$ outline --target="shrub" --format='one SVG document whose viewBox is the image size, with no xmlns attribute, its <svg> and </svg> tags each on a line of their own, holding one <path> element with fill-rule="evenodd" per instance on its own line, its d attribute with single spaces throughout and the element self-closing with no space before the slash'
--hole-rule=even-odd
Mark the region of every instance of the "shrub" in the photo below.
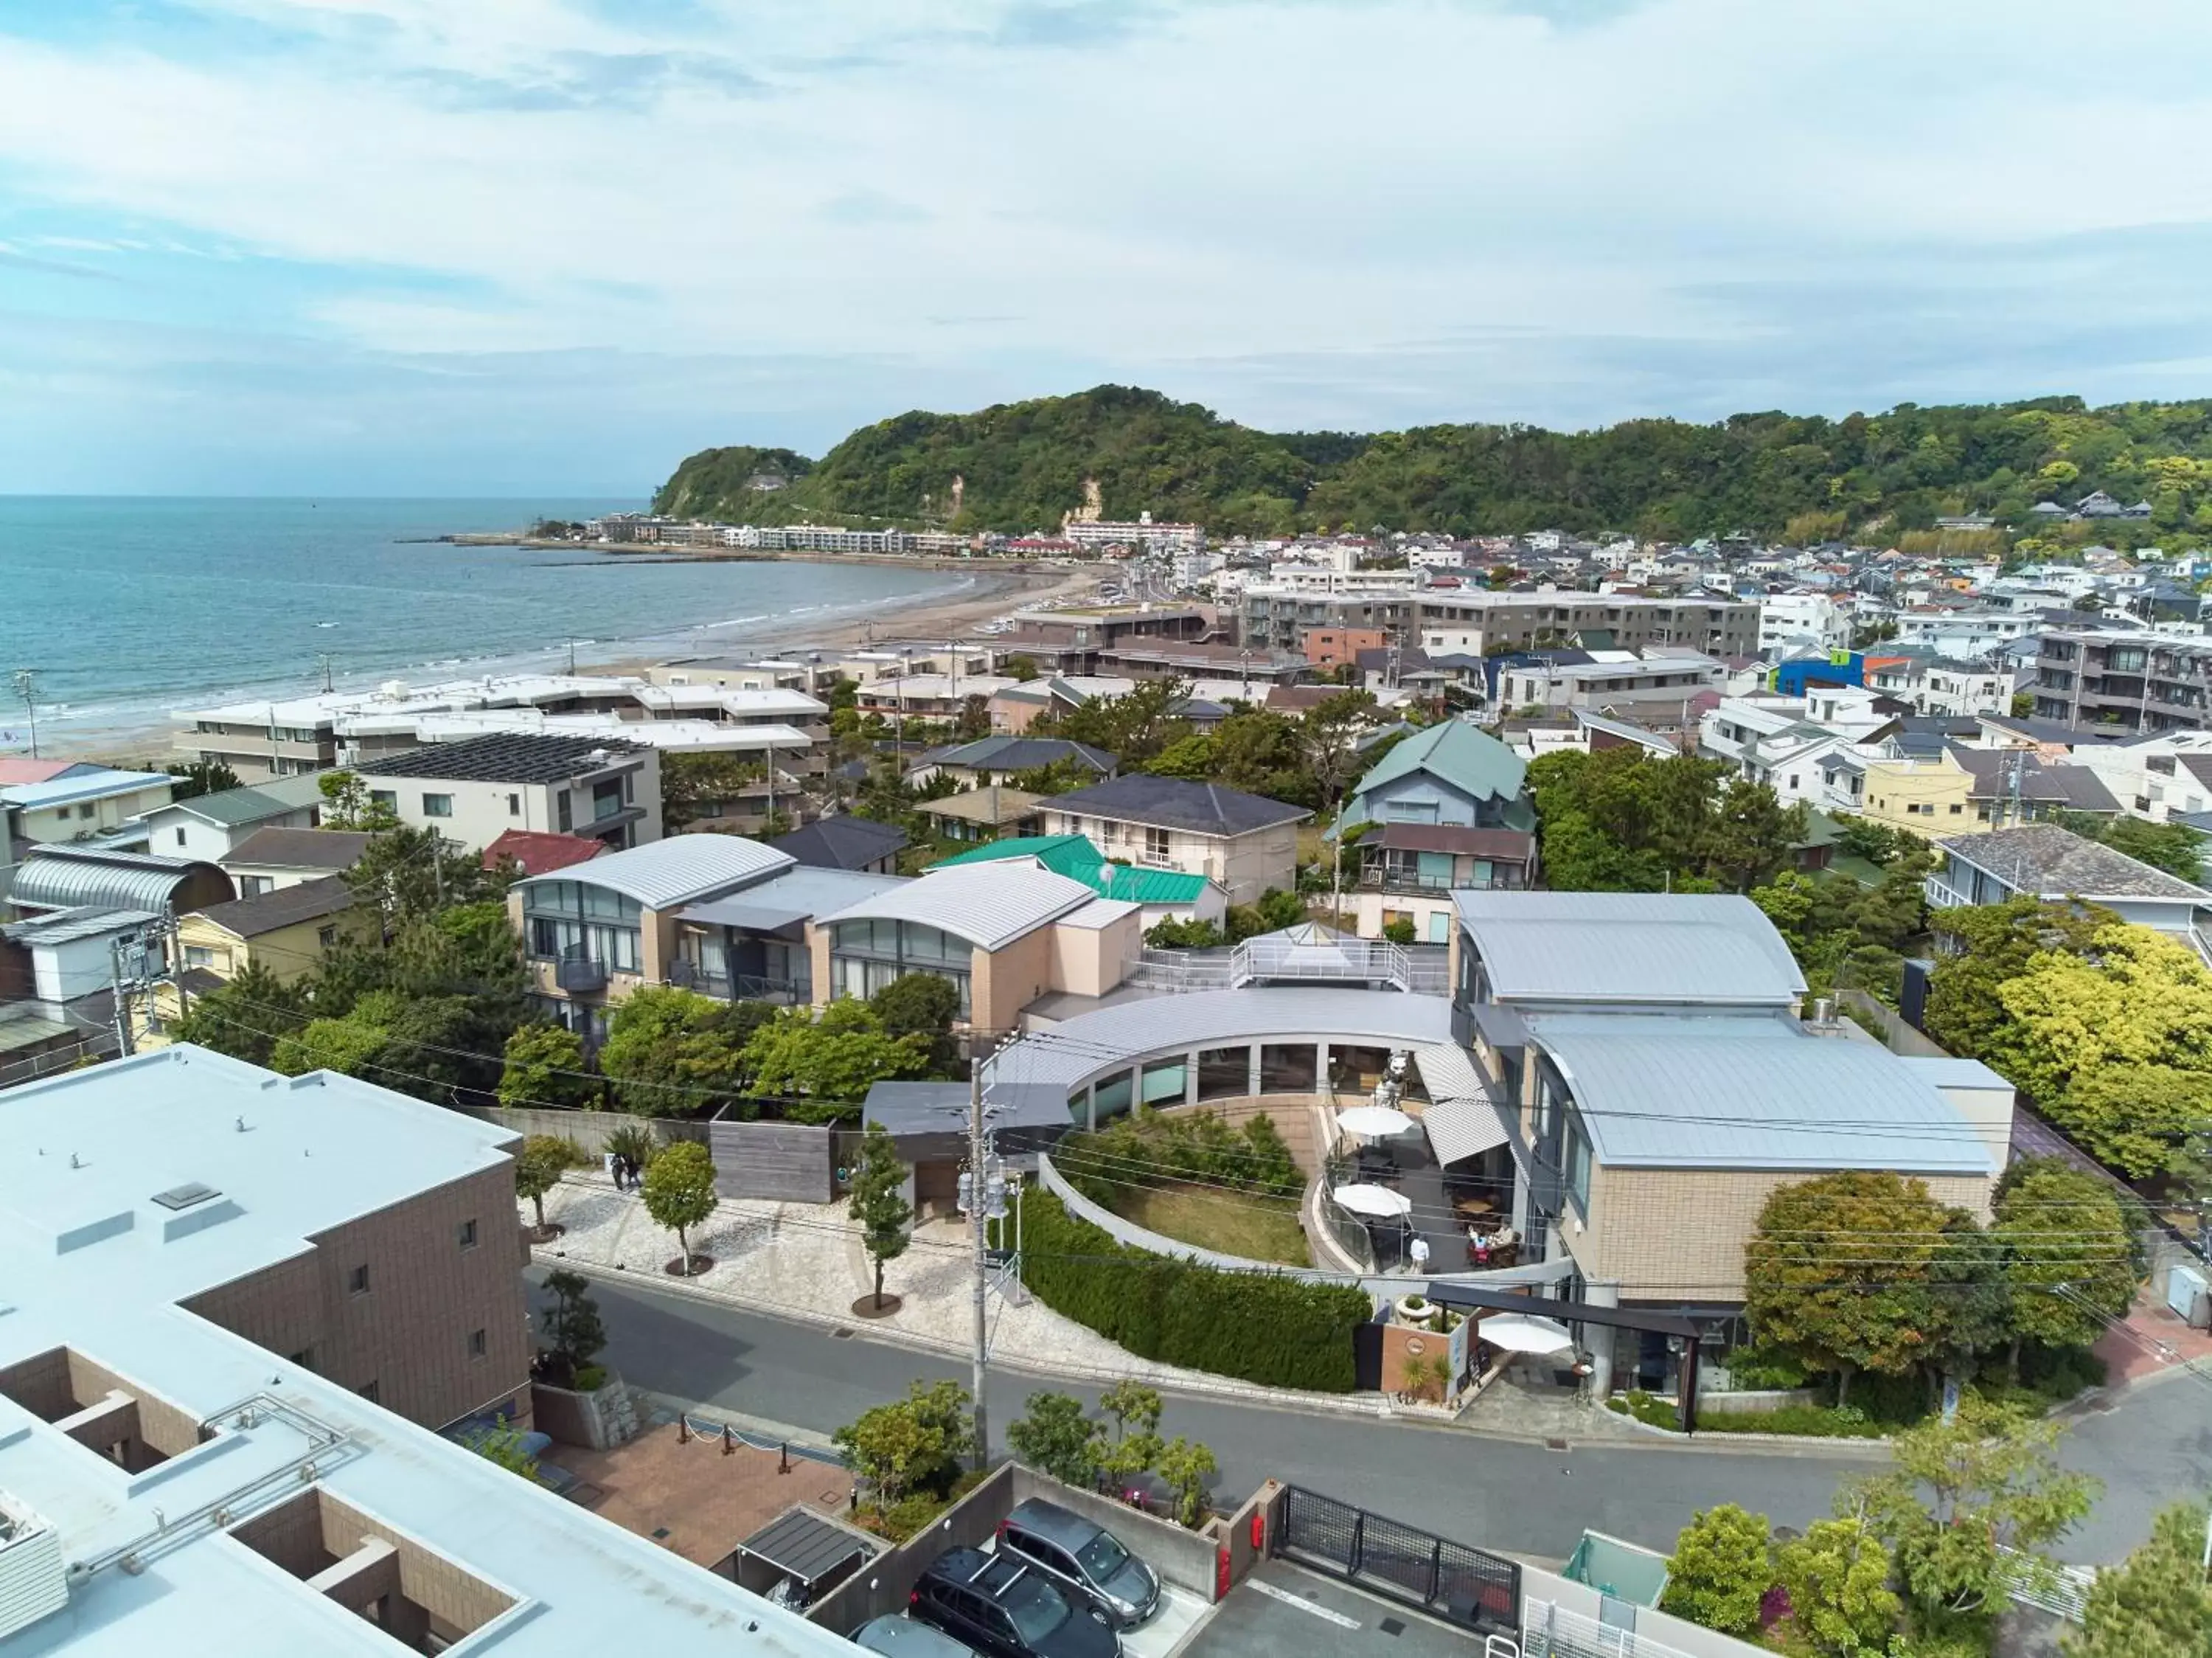
<svg viewBox="0 0 2212 1658">
<path fill-rule="evenodd" d="M 1765 1515 L 1752 1514 L 1732 1503 L 1695 1513 L 1692 1522 L 1680 1532 L 1668 1564 L 1668 1580 L 1659 1609 L 1727 1634 L 1745 1635 L 1758 1630 L 1762 1600 L 1775 1578 L 1770 1554 L 1771 1526 Z"/>
<path fill-rule="evenodd" d="M 1269 1274 L 1230 1273 L 1121 1246 L 1101 1229 L 1070 1215 L 1057 1198 L 1042 1191 L 1024 1198 L 1024 1279 L 1039 1300 L 1139 1356 L 1269 1386 L 1346 1393 L 1355 1387 L 1352 1332 L 1370 1316 L 1369 1297 L 1350 1286 L 1316 1284 Z"/>
</svg>

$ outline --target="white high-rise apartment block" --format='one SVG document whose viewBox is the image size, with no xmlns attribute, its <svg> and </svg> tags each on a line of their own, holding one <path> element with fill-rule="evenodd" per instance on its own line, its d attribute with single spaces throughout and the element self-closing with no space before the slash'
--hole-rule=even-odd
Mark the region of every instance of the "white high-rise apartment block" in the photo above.
<svg viewBox="0 0 2212 1658">
<path fill-rule="evenodd" d="M 1810 640 L 1822 649 L 1833 650 L 1849 648 L 1852 626 L 1850 612 L 1826 594 L 1802 593 L 1769 595 L 1759 600 L 1759 649 L 1764 655 L 1802 640 Z"/>
</svg>

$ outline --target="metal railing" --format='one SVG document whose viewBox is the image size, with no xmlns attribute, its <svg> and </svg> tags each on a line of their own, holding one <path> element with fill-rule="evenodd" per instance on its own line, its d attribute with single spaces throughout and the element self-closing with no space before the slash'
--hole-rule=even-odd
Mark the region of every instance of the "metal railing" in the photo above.
<svg viewBox="0 0 2212 1658">
<path fill-rule="evenodd" d="M 1386 865 L 1369 865 L 1362 869 L 1358 884 L 1361 889 L 1389 892 L 1425 893 L 1445 893 L 1473 883 L 1448 875 L 1424 875 L 1416 870 Z"/>
<path fill-rule="evenodd" d="M 603 990 L 608 982 L 608 972 L 605 963 L 587 956 L 581 946 L 569 946 L 556 963 L 556 978 L 560 990 L 569 994 L 586 994 Z"/>
<path fill-rule="evenodd" d="M 1638 1634 L 1633 1629 L 1606 1623 L 1548 1601 L 1531 1600 L 1524 1603 L 1521 1631 L 1522 1658 L 1686 1658 L 1680 1649 Z M 1722 1636 L 1716 1638 L 1729 1647 L 1739 1647 L 1747 1656 L 1762 1650 Z M 1635 1608 L 1626 1603 L 1619 1603 L 1632 1618 Z"/>
</svg>

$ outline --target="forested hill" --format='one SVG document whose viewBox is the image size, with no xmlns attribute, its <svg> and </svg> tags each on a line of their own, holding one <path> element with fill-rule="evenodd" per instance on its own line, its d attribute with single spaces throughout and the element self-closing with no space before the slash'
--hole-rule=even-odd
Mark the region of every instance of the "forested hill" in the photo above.
<svg viewBox="0 0 2212 1658">
<path fill-rule="evenodd" d="M 1104 517 L 1200 521 L 1214 534 L 1351 527 L 1478 533 L 1618 530 L 1674 539 L 1740 531 L 1807 542 L 1870 527 L 1895 532 L 1929 527 L 1939 515 L 1988 514 L 2016 526 L 2041 499 L 2069 503 L 2094 490 L 2153 504 L 2152 530 L 2212 532 L 2212 402 L 2087 406 L 2077 399 L 1896 410 L 1838 419 L 1771 413 L 1739 415 L 1710 425 L 1652 418 L 1578 433 L 1486 424 L 1442 425 L 1377 435 L 1262 433 L 1146 390 L 1111 386 L 951 416 L 916 411 L 855 431 L 815 463 L 782 449 L 714 448 L 686 459 L 654 497 L 655 510 L 735 522 L 831 521 L 1018 532 L 1055 527 L 1096 480 Z M 764 474 L 787 480 L 781 490 L 755 488 Z"/>
</svg>

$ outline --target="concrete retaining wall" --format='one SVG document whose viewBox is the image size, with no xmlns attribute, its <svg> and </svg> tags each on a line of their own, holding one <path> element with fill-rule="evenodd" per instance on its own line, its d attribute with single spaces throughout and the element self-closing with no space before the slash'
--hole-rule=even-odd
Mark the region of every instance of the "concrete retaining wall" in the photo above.
<svg viewBox="0 0 2212 1658">
<path fill-rule="evenodd" d="M 459 1107 L 465 1114 L 525 1136 L 549 1135 L 574 1141 L 590 1157 L 602 1155 L 607 1137 L 619 1128 L 648 1123 L 660 1140 L 668 1143 L 688 1139 L 708 1143 L 709 1125 L 703 1121 L 642 1118 L 630 1113 L 529 1107 Z"/>
<path fill-rule="evenodd" d="M 1012 1466 L 1006 1464 L 921 1533 L 865 1565 L 860 1572 L 806 1610 L 807 1618 L 847 1637 L 875 1617 L 903 1611 L 914 1584 L 925 1569 L 949 1547 L 980 1545 L 994 1535 L 998 1522 L 1014 1507 Z"/>
<path fill-rule="evenodd" d="M 1291 1277 L 1314 1278 L 1327 1276 L 1309 1269 L 1268 1264 L 1209 1251 L 1147 1229 L 1118 1216 L 1078 1192 L 1054 1167 L 1048 1153 L 1038 1153 L 1039 1182 L 1060 1199 L 1071 1214 L 1101 1228 L 1118 1241 L 1154 1254 L 1191 1259 L 1206 1265 L 1235 1271 L 1279 1271 Z"/>
<path fill-rule="evenodd" d="M 709 1121 L 640 1117 L 628 1113 L 534 1108 L 466 1107 L 464 1113 L 525 1136 L 549 1135 L 574 1141 L 590 1158 L 602 1155 L 608 1137 L 619 1129 L 647 1123 L 664 1143 L 688 1140 L 708 1145 L 716 1167 L 718 1193 L 724 1198 L 820 1203 L 834 1198 L 831 1129 L 780 1122 Z"/>
</svg>

